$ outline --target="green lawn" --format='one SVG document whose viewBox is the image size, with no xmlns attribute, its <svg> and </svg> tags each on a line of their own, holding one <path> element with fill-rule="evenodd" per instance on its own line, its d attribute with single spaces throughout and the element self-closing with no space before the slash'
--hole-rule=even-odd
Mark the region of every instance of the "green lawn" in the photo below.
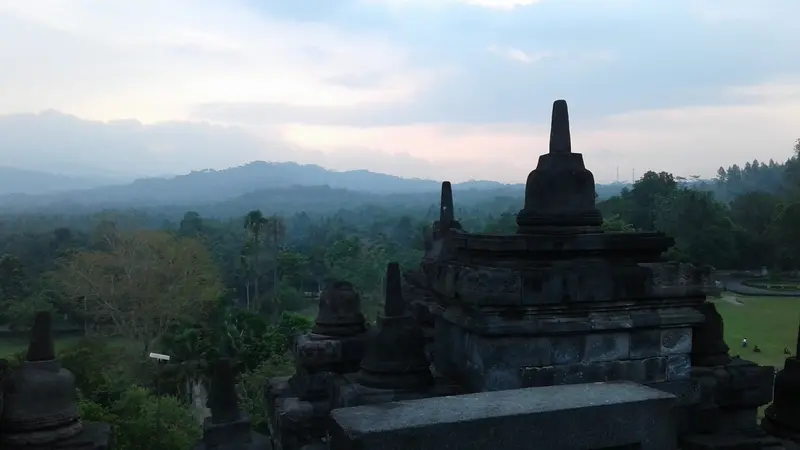
<svg viewBox="0 0 800 450">
<path fill-rule="evenodd" d="M 730 348 L 730 355 L 739 355 L 743 358 L 764 365 L 782 367 L 786 356 L 782 353 L 785 346 L 792 352 L 795 351 L 800 315 L 800 297 L 755 297 L 727 295 L 721 299 L 716 300 L 718 310 L 724 319 L 725 330 L 725 339 Z M 741 342 L 744 337 L 748 338 L 749 348 L 741 348 Z M 756 345 L 761 349 L 762 353 L 755 353 L 751 350 Z"/>
<path fill-rule="evenodd" d="M 16 353 L 26 350 L 28 343 L 27 339 L 21 338 L 0 338 L 0 358 L 5 359 L 9 359 Z M 67 337 L 55 339 L 56 352 L 57 351 L 74 344 L 81 339 L 78 337 Z"/>
</svg>

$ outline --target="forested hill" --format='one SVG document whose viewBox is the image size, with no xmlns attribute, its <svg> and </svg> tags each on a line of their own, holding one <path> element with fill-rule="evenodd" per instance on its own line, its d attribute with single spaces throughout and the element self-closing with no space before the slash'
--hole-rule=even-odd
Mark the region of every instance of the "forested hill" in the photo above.
<svg viewBox="0 0 800 450">
<path fill-rule="evenodd" d="M 319 166 L 282 163 L 254 162 L 246 165 L 223 170 L 206 170 L 168 178 L 145 178 L 131 183 L 75 190 L 74 186 L 82 181 L 50 174 L 23 172 L 16 174 L 30 182 L 53 183 L 28 191 L 34 193 L 0 195 L 0 215 L 28 213 L 85 214 L 108 209 L 145 209 L 170 216 L 181 216 L 188 208 L 210 217 L 229 217 L 241 215 L 253 209 L 286 215 L 302 211 L 325 214 L 344 209 L 355 209 L 371 205 L 406 211 L 418 215 L 439 202 L 440 181 L 424 179 L 409 179 L 363 170 L 339 172 L 325 169 Z M 735 165 L 720 169 L 716 180 L 676 179 L 679 184 L 714 193 L 716 198 L 725 202 L 748 192 L 758 191 L 773 194 L 779 191 L 785 164 L 770 161 L 765 163 L 754 160 L 741 166 Z M 506 184 L 490 181 L 470 181 L 453 185 L 458 208 L 487 208 L 491 213 L 520 208 L 524 192 L 524 184 Z M 614 183 L 596 186 L 599 201 L 619 194 L 630 184 Z M 60 185 L 63 192 L 54 192 Z"/>
<path fill-rule="evenodd" d="M 258 208 L 276 213 L 291 213 L 299 211 L 327 212 L 370 204 L 408 208 L 426 207 L 438 202 L 440 181 L 404 178 L 362 170 L 339 172 L 328 170 L 319 166 L 284 163 L 253 162 L 249 164 L 224 170 L 206 170 L 169 178 L 150 178 L 137 180 L 128 184 L 69 191 L 45 195 L 11 194 L 0 196 L 0 207 L 7 214 L 30 212 L 69 213 L 85 213 L 104 209 L 139 208 L 184 211 L 189 207 L 212 216 L 233 216 Z M 470 206 L 499 197 L 523 198 L 524 184 L 509 185 L 491 181 L 469 181 L 453 185 L 461 206 Z M 606 198 L 618 194 L 625 184 L 613 184 L 597 186 L 599 198 Z"/>
</svg>

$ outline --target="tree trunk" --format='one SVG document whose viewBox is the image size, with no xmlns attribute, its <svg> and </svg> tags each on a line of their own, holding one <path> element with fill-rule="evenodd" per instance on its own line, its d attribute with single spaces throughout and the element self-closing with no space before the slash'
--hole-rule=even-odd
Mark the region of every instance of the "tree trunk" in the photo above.
<svg viewBox="0 0 800 450">
<path fill-rule="evenodd" d="M 273 296 L 274 298 L 277 294 L 279 279 L 278 252 L 279 254 L 278 243 L 278 225 L 276 222 L 273 228 L 273 245 L 274 249 L 275 264 L 273 272 Z"/>
<path fill-rule="evenodd" d="M 253 299 L 254 303 L 258 304 L 258 299 L 260 294 L 259 289 L 260 263 L 259 258 L 258 232 L 254 232 L 254 244 L 254 286 Z M 250 305 L 248 303 L 248 310 L 250 309 Z"/>
<path fill-rule="evenodd" d="M 250 310 L 251 299 L 250 296 L 250 283 L 249 279 L 245 281 L 246 295 L 246 306 L 247 310 Z"/>
</svg>

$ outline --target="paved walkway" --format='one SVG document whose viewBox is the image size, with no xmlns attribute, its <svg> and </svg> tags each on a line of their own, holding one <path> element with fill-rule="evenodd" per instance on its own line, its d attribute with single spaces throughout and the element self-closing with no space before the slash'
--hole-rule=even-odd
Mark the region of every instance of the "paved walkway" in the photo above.
<svg viewBox="0 0 800 450">
<path fill-rule="evenodd" d="M 720 277 L 719 279 L 723 286 L 726 290 L 741 295 L 761 296 L 784 297 L 796 297 L 800 296 L 800 291 L 776 291 L 753 287 L 742 284 L 742 280 L 730 277 Z"/>
</svg>

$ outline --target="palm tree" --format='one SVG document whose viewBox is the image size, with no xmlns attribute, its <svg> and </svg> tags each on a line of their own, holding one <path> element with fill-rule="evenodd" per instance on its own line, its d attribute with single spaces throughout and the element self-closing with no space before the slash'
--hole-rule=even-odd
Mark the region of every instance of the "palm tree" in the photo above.
<svg viewBox="0 0 800 450">
<path fill-rule="evenodd" d="M 275 266 L 273 269 L 273 288 L 272 286 L 273 295 L 277 294 L 279 279 L 278 257 L 283 239 L 285 235 L 285 224 L 282 218 L 274 215 L 266 219 L 265 229 L 270 238 L 274 256 Z"/>
<path fill-rule="evenodd" d="M 252 210 L 245 216 L 244 227 L 250 234 L 252 238 L 252 247 L 254 262 L 252 268 L 254 272 L 253 282 L 254 288 L 254 300 L 258 299 L 259 293 L 260 261 L 260 251 L 259 244 L 262 233 L 268 222 L 268 219 L 264 217 L 260 210 Z"/>
</svg>

